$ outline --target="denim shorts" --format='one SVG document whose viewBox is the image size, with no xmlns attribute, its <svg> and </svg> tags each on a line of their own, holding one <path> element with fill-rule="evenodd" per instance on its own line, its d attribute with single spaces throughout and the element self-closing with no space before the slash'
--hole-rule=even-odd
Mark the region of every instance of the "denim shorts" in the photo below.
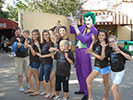
<svg viewBox="0 0 133 100">
<path fill-rule="evenodd" d="M 55 71 L 56 69 L 57 60 L 54 60 L 53 63 L 52 71 Z"/>
<path fill-rule="evenodd" d="M 100 68 L 96 66 L 94 66 L 93 70 L 94 70 L 101 73 L 102 74 L 106 74 L 110 72 L 110 66 L 108 66 L 104 68 Z"/>
<path fill-rule="evenodd" d="M 48 82 L 50 78 L 50 74 L 52 69 L 52 65 L 50 64 L 41 64 L 39 75 L 39 81 L 43 81 L 43 77 L 47 83 Z"/>
<path fill-rule="evenodd" d="M 40 65 L 40 62 L 30 62 L 29 68 L 30 67 L 33 69 L 39 69 Z"/>
</svg>

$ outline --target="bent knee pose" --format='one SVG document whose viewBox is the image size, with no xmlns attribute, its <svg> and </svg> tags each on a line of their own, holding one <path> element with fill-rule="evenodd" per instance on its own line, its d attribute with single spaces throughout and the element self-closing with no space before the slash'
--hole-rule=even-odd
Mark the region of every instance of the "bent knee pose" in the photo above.
<svg viewBox="0 0 133 100">
<path fill-rule="evenodd" d="M 132 58 L 131 59 L 131 54 L 123 48 L 118 46 L 117 44 L 117 40 L 116 36 L 112 36 L 114 35 L 108 37 L 109 46 L 112 47 L 106 51 L 108 52 L 103 53 L 103 55 L 101 56 L 99 56 L 95 53 L 92 54 L 94 55 L 101 59 L 101 60 L 106 57 L 109 58 L 110 58 L 111 74 L 111 78 L 113 83 L 111 89 L 112 89 L 113 99 L 114 100 L 120 100 L 122 99 L 120 91 L 119 86 L 123 78 L 125 71 L 125 64 L 126 60 L 131 60 Z"/>
<path fill-rule="evenodd" d="M 95 59 L 95 63 L 93 69 L 93 70 L 90 75 L 89 74 L 86 80 L 88 91 L 88 100 L 93 100 L 92 91 L 92 82 L 96 76 L 100 74 L 101 73 L 103 78 L 103 82 L 105 87 L 105 91 L 104 95 L 103 100 L 107 100 L 108 99 L 109 87 L 109 77 L 110 67 L 108 63 L 108 59 L 106 56 L 103 60 L 102 62 L 102 60 L 97 58 Z M 87 51 L 89 53 L 93 55 L 92 51 L 97 54 L 97 55 L 102 56 L 104 52 L 103 51 L 107 52 L 106 51 L 110 48 L 107 46 L 106 47 L 107 41 L 107 31 L 103 29 L 101 29 L 98 34 L 98 36 L 97 34 L 98 39 L 96 43 L 94 43 L 95 37 L 94 39 L 94 35 L 92 35 L 93 42 L 92 43 L 90 47 Z"/>
<path fill-rule="evenodd" d="M 121 94 L 119 87 L 120 84 L 123 78 L 125 71 L 125 64 L 126 60 L 131 60 L 132 58 L 131 59 L 131 54 L 123 48 L 118 46 L 117 43 L 117 38 L 114 36 L 110 36 L 108 39 L 110 47 L 111 47 L 111 51 L 110 49 L 107 55 L 109 57 L 110 57 L 111 73 L 111 78 L 113 83 L 111 88 L 113 96 L 113 99 L 116 100 L 120 100 L 122 99 Z"/>
</svg>

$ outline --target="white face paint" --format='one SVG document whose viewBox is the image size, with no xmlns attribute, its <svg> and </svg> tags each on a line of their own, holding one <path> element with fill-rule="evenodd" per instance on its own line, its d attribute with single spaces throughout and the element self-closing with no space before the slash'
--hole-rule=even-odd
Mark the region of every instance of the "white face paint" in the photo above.
<svg viewBox="0 0 133 100">
<path fill-rule="evenodd" d="M 90 16 L 86 17 L 85 18 L 85 23 L 88 28 L 89 28 L 93 25 L 93 21 Z"/>
</svg>

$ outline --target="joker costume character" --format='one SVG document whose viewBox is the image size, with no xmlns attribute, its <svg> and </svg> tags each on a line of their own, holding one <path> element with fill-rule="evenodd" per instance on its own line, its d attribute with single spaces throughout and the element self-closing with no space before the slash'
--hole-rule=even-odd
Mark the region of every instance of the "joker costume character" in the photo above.
<svg viewBox="0 0 133 100">
<path fill-rule="evenodd" d="M 76 60 L 75 64 L 77 77 L 79 82 L 80 90 L 81 91 L 75 92 L 75 94 L 79 94 L 83 93 L 85 94 L 83 98 L 80 100 L 87 100 L 88 98 L 88 93 L 87 89 L 86 80 L 87 76 L 91 73 L 92 69 L 91 59 L 91 55 L 86 53 L 86 49 L 90 47 L 92 40 L 91 35 L 94 34 L 95 38 L 98 32 L 94 25 L 95 23 L 95 17 L 94 13 L 90 12 L 88 12 L 83 15 L 84 19 L 85 25 L 82 26 L 78 28 L 77 25 L 76 21 L 75 23 L 73 16 L 72 18 L 72 14 L 70 18 L 69 18 L 72 22 L 73 26 L 70 26 L 70 33 L 72 34 L 76 33 L 77 37 L 76 35 L 77 42 L 76 49 Z"/>
</svg>

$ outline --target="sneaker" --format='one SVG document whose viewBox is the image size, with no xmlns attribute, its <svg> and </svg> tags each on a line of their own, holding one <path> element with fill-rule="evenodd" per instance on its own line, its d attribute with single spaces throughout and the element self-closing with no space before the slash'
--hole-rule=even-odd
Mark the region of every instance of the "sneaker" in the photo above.
<svg viewBox="0 0 133 100">
<path fill-rule="evenodd" d="M 19 89 L 20 92 L 23 92 L 24 90 L 23 86 L 22 88 L 21 86 Z"/>
<path fill-rule="evenodd" d="M 17 55 L 13 52 L 8 56 L 11 57 L 15 57 Z"/>
<path fill-rule="evenodd" d="M 52 99 L 55 100 L 60 100 L 60 96 L 56 96 Z"/>
<path fill-rule="evenodd" d="M 68 100 L 68 98 L 64 98 L 64 97 L 60 100 Z"/>
</svg>

